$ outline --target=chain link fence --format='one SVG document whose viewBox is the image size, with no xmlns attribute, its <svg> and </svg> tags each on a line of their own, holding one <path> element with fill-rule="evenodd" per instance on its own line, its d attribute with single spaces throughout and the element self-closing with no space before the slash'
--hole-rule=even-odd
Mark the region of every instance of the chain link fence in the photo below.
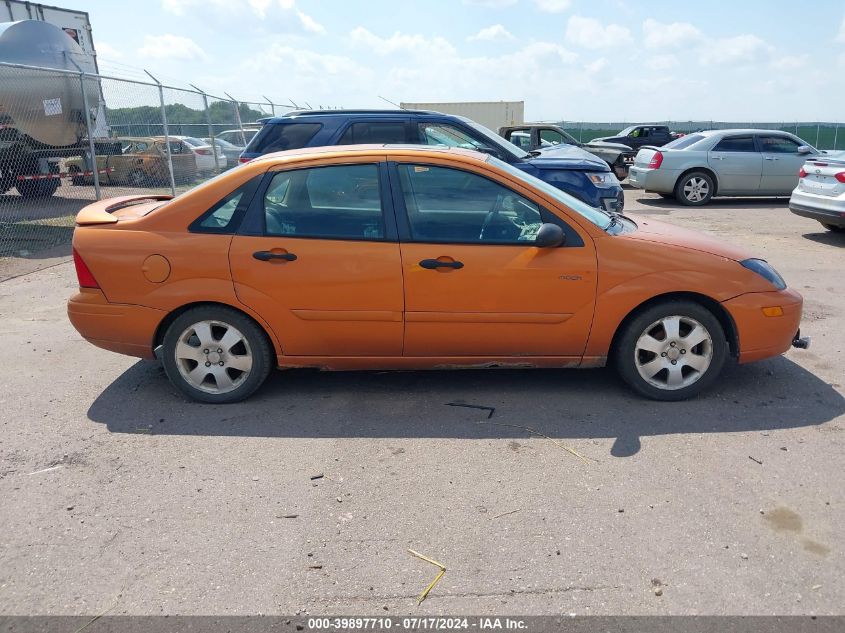
<svg viewBox="0 0 845 633">
<path fill-rule="evenodd" d="M 43 257 L 70 243 L 76 212 L 93 201 L 114 196 L 153 193 L 177 194 L 238 164 L 238 156 L 260 125 L 257 120 L 294 109 L 290 105 L 267 102 L 243 102 L 229 96 L 162 85 L 151 76 L 149 82 L 12 64 L 0 63 L 0 262 L 9 257 Z"/>
<path fill-rule="evenodd" d="M 845 124 L 833 122 L 731 122 L 711 121 L 655 121 L 650 124 L 667 125 L 673 132 L 688 133 L 705 130 L 724 129 L 768 129 L 785 131 L 796 135 L 809 144 L 821 150 L 840 151 L 845 149 Z M 560 121 L 556 123 L 581 142 L 588 142 L 596 138 L 614 136 L 626 128 L 637 123 L 625 122 L 588 122 Z"/>
</svg>

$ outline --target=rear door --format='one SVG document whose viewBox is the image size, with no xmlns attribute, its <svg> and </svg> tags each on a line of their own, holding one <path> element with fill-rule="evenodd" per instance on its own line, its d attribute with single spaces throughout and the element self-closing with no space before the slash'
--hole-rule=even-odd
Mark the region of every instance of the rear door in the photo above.
<svg viewBox="0 0 845 633">
<path fill-rule="evenodd" d="M 401 162 L 392 166 L 392 183 L 403 240 L 401 246 L 405 286 L 405 356 L 477 356 L 497 358 L 535 356 L 570 357 L 575 363 L 583 354 L 593 314 L 596 284 L 596 255 L 592 241 L 535 201 L 499 181 L 446 164 Z M 537 248 L 532 243 L 541 222 L 554 222 L 563 228 L 568 238 L 563 246 L 554 248 Z"/>
<path fill-rule="evenodd" d="M 708 163 L 717 176 L 719 193 L 731 193 L 752 194 L 758 192 L 760 188 L 762 168 L 762 158 L 755 144 L 753 134 L 725 136 L 708 153 Z"/>
<path fill-rule="evenodd" d="M 402 352 L 403 320 L 403 293 L 400 254 L 390 196 L 383 165 L 368 159 L 350 159 L 322 166 L 270 172 L 253 199 L 240 235 L 233 237 L 229 257 L 237 298 L 264 318 L 280 340 L 285 356 L 400 356 Z"/>
<path fill-rule="evenodd" d="M 760 188 L 761 193 L 776 195 L 789 195 L 798 183 L 798 172 L 808 158 L 808 154 L 799 154 L 798 149 L 802 144 L 789 137 L 777 135 L 758 135 L 758 141 L 762 155 L 762 178 Z"/>
</svg>

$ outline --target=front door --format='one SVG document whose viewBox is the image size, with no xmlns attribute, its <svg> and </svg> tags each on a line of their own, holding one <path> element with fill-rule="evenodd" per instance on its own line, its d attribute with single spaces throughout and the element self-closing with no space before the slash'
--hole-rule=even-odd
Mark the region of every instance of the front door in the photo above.
<svg viewBox="0 0 845 633">
<path fill-rule="evenodd" d="M 761 177 L 762 163 L 762 158 L 756 146 L 752 135 L 729 136 L 720 140 L 708 154 L 708 163 L 717 175 L 719 193 L 754 193 L 759 190 Z"/>
<path fill-rule="evenodd" d="M 258 227 L 257 234 L 234 236 L 229 255 L 237 298 L 268 321 L 282 345 L 285 356 L 401 356 L 403 295 L 399 247 L 396 241 L 392 208 L 382 166 L 370 162 L 280 171 L 268 176 L 249 209 L 248 225 Z"/>
<path fill-rule="evenodd" d="M 801 168 L 808 158 L 808 154 L 799 154 L 798 149 L 801 145 L 796 141 L 788 137 L 777 135 L 759 135 L 758 140 L 762 154 L 763 164 L 763 169 L 760 192 L 777 195 L 789 195 L 798 183 L 798 173 Z"/>
<path fill-rule="evenodd" d="M 405 233 L 401 247 L 405 292 L 405 356 L 484 356 L 501 357 L 528 356 L 562 356 L 577 359 L 583 354 L 592 319 L 596 286 L 596 254 L 591 241 L 534 201 L 500 183 L 472 172 L 434 164 L 398 163 L 392 172 L 398 217 Z M 531 245 L 541 222 L 559 223 L 568 235 L 563 247 L 539 248 Z"/>
</svg>

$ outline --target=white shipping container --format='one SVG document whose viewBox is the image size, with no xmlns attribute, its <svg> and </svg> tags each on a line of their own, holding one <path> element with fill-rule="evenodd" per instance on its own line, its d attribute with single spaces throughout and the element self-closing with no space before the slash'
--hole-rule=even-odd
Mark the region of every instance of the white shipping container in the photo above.
<svg viewBox="0 0 845 633">
<path fill-rule="evenodd" d="M 481 101 L 479 102 L 433 102 L 427 103 L 413 102 L 403 102 L 399 105 L 405 109 L 431 110 L 453 115 L 466 117 L 496 132 L 499 127 L 507 125 L 518 125 L 524 123 L 524 101 Z"/>
</svg>

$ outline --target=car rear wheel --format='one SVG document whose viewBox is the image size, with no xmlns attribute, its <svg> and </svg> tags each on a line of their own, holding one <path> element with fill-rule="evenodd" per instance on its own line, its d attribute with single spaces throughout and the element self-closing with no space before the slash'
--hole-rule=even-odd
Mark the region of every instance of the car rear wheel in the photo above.
<svg viewBox="0 0 845 633">
<path fill-rule="evenodd" d="M 728 356 L 728 346 L 724 331 L 719 321 L 708 309 L 697 303 L 686 301 L 667 301 L 648 308 L 629 322 L 622 332 L 615 349 L 615 362 L 620 375 L 626 383 L 639 393 L 652 399 L 664 401 L 682 400 L 695 396 L 713 384 L 722 370 Z"/>
<path fill-rule="evenodd" d="M 845 227 L 837 225 L 822 223 L 822 226 L 826 229 L 833 232 L 845 232 Z"/>
<path fill-rule="evenodd" d="M 714 182 L 710 175 L 701 171 L 695 171 L 684 175 L 677 181 L 674 192 L 675 198 L 684 205 L 691 206 L 700 206 L 709 202 L 714 193 Z"/>
<path fill-rule="evenodd" d="M 163 342 L 163 364 L 170 381 L 189 397 L 204 402 L 221 404 L 240 401 L 254 393 L 264 382 L 273 366 L 273 350 L 265 334 L 255 322 L 236 310 L 222 306 L 203 306 L 188 310 L 173 321 L 167 329 Z"/>
</svg>

